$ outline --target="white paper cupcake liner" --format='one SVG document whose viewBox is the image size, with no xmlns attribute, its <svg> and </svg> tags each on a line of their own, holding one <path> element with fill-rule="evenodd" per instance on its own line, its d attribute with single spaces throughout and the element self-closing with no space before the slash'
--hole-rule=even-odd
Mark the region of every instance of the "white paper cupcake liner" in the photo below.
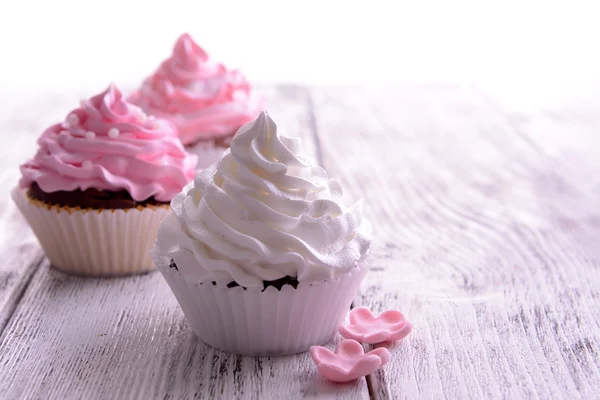
<svg viewBox="0 0 600 400">
<path fill-rule="evenodd" d="M 95 276 L 113 276 L 147 272 L 155 268 L 150 255 L 150 250 L 155 239 L 161 222 L 170 212 L 168 207 L 148 207 L 124 210 L 83 210 L 72 208 L 45 205 L 28 197 L 25 189 L 16 188 L 11 193 L 14 201 L 34 232 L 52 265 L 63 271 L 80 275 Z"/>
<path fill-rule="evenodd" d="M 155 263 L 174 293 L 191 328 L 200 339 L 215 348 L 237 354 L 256 356 L 270 356 L 296 354 L 307 350 L 313 345 L 321 345 L 333 339 L 347 312 L 370 265 L 370 260 L 361 263 L 351 271 L 335 279 L 309 284 L 301 284 L 295 289 L 290 285 L 284 285 L 281 291 L 272 286 L 263 291 L 259 288 L 225 287 L 214 285 L 210 282 L 200 284 L 188 282 L 185 277 L 174 268 L 169 267 L 170 259 L 161 255 L 155 247 L 152 253 Z"/>
<path fill-rule="evenodd" d="M 210 141 L 201 141 L 197 143 L 185 148 L 189 153 L 194 154 L 198 156 L 197 169 L 204 169 L 208 167 L 220 159 L 221 156 L 226 149 L 222 147 L 214 145 L 214 142 L 209 140 Z"/>
</svg>

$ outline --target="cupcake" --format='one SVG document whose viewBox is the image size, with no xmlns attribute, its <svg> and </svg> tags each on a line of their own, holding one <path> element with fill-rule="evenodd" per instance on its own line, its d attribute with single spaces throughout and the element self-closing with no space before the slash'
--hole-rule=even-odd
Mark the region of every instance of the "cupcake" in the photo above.
<svg viewBox="0 0 600 400">
<path fill-rule="evenodd" d="M 179 136 L 184 145 L 191 147 L 193 152 L 199 155 L 199 167 L 204 168 L 216 161 L 229 144 L 237 129 L 257 116 L 262 106 L 262 101 L 239 70 L 229 70 L 222 64 L 210 59 L 207 53 L 194 42 L 190 35 L 184 34 L 176 41 L 171 57 L 165 60 L 155 72 L 143 82 L 141 88 L 130 96 L 130 100 L 141 107 L 149 114 L 170 120 L 177 127 Z"/>
<path fill-rule="evenodd" d="M 303 151 L 300 139 L 280 136 L 272 119 L 263 111 L 256 120 L 241 127 L 231 142 L 231 146 L 217 163 L 199 173 L 171 203 L 172 213 L 162 222 L 152 254 L 158 268 L 170 286 L 193 330 L 200 339 L 215 348 L 243 355 L 281 355 L 298 353 L 331 340 L 342 322 L 368 269 L 371 225 L 363 216 L 362 200 L 347 208 L 341 203 L 341 187 Z"/>
<path fill-rule="evenodd" d="M 146 116 L 141 109 L 125 101 L 117 88 L 111 85 L 106 91 L 82 102 L 80 106 L 69 113 L 65 121 L 49 127 L 38 140 L 39 148 L 34 158 L 21 166 L 22 177 L 17 188 L 12 191 L 12 197 L 33 230 L 51 263 L 58 269 L 75 274 L 98 276 L 121 275 L 148 271 L 154 268 L 149 252 L 161 221 L 169 212 L 169 202 L 195 175 L 196 157 L 187 153 L 170 123 Z"/>
</svg>

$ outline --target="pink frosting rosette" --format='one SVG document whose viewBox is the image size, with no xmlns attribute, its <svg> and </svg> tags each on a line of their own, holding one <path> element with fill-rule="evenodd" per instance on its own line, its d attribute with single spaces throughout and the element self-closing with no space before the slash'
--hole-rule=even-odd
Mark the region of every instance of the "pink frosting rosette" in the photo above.
<svg viewBox="0 0 600 400">
<path fill-rule="evenodd" d="M 176 41 L 171 57 L 165 60 L 155 72 L 143 82 L 141 88 L 130 96 L 130 100 L 144 109 L 147 113 L 170 120 L 177 128 L 181 141 L 186 145 L 201 141 L 215 139 L 233 134 L 239 127 L 255 118 L 263 106 L 261 98 L 254 91 L 240 70 L 229 70 L 222 64 L 210 59 L 206 52 L 196 44 L 188 34 L 184 34 Z"/>
<path fill-rule="evenodd" d="M 19 185 L 25 188 L 36 182 L 44 192 L 83 190 L 90 188 L 108 191 L 127 190 L 135 201 L 143 201 L 153 196 L 157 201 L 168 202 L 195 176 L 196 156 L 187 153 L 177 136 L 175 128 L 167 121 L 149 117 L 138 107 L 126 101 L 115 86 L 111 85 L 107 90 L 81 103 L 80 107 L 70 112 L 65 121 L 49 127 L 38 140 L 39 148 L 34 158 L 21 166 L 22 178 Z"/>
</svg>

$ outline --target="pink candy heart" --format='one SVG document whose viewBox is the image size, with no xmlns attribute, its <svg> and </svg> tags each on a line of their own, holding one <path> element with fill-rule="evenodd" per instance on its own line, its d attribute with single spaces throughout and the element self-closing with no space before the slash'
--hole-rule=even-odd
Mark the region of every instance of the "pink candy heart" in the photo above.
<svg viewBox="0 0 600 400">
<path fill-rule="evenodd" d="M 412 331 L 412 324 L 406 319 L 402 313 L 396 310 L 388 310 L 376 317 L 372 313 L 368 308 L 362 307 L 352 309 L 349 316 L 350 324 L 346 325 L 342 325 L 339 329 L 340 334 L 346 338 L 369 344 L 374 344 L 386 341 L 392 341 L 399 340 L 407 336 Z"/>
<path fill-rule="evenodd" d="M 361 344 L 353 340 L 344 340 L 338 344 L 333 352 L 322 346 L 311 346 L 310 352 L 319 372 L 326 378 L 335 382 L 348 382 L 369 374 L 381 367 L 389 361 L 390 355 L 389 351 L 384 348 L 379 348 L 371 351 L 365 354 Z"/>
</svg>

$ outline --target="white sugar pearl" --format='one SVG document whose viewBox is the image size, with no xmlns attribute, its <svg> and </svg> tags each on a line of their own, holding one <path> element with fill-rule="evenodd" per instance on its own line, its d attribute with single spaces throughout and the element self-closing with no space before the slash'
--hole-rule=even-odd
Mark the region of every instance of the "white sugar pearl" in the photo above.
<svg viewBox="0 0 600 400">
<path fill-rule="evenodd" d="M 111 138 L 117 138 L 120 134 L 119 130 L 116 128 L 110 128 L 108 132 L 108 136 Z"/>
<path fill-rule="evenodd" d="M 92 168 L 92 162 L 88 160 L 87 160 L 83 162 L 82 165 L 83 168 L 90 169 Z"/>
<path fill-rule="evenodd" d="M 79 123 L 79 117 L 75 114 L 70 114 L 67 118 L 67 123 L 71 126 L 80 124 Z"/>
<path fill-rule="evenodd" d="M 85 134 L 85 138 L 89 140 L 91 140 L 95 139 L 96 135 L 95 133 L 91 131 L 87 131 Z"/>
</svg>

